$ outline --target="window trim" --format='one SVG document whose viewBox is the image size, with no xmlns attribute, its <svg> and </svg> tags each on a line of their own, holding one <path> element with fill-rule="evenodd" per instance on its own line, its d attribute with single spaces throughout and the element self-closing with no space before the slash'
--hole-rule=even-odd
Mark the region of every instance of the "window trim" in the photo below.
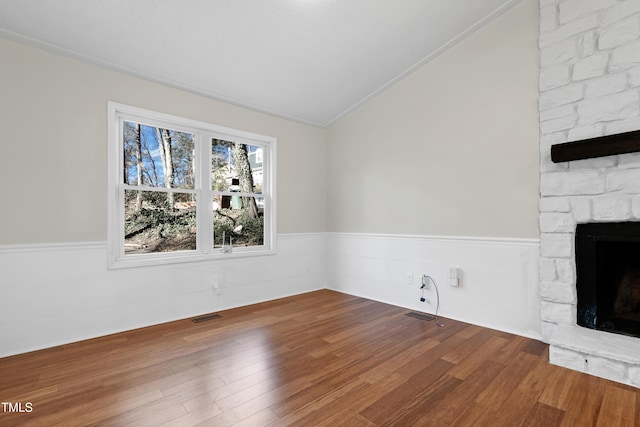
<svg viewBox="0 0 640 427">
<path fill-rule="evenodd" d="M 107 218 L 108 268 L 112 269 L 225 259 L 276 254 L 276 178 L 277 138 L 226 127 L 109 101 L 107 123 L 107 164 L 108 168 L 107 179 L 108 194 L 107 201 Z M 196 213 L 198 226 L 196 250 L 190 251 L 162 252 L 124 255 L 124 205 L 121 201 L 124 193 L 123 168 L 122 126 L 121 120 L 139 120 L 143 123 L 155 126 L 167 126 L 174 130 L 196 134 L 195 149 L 198 154 L 196 162 L 196 181 L 194 190 L 175 189 L 176 192 L 196 192 L 204 203 L 199 203 Z M 263 182 L 262 193 L 247 194 L 248 196 L 264 198 L 264 238 L 263 245 L 250 247 L 234 247 L 232 252 L 224 253 L 221 248 L 213 249 L 213 221 L 209 221 L 208 214 L 203 218 L 209 196 L 222 193 L 205 188 L 202 182 L 211 166 L 211 151 L 203 147 L 212 138 L 241 142 L 246 144 L 257 145 L 263 148 Z M 165 187 L 152 190 L 166 191 Z"/>
</svg>

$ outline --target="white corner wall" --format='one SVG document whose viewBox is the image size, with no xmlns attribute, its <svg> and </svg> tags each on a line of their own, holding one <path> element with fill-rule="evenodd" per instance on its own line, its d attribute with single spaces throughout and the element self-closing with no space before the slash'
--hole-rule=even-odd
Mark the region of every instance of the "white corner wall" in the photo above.
<svg viewBox="0 0 640 427">
<path fill-rule="evenodd" d="M 326 287 L 324 250 L 326 225 L 326 130 L 300 124 L 248 110 L 0 39 L 0 127 L 2 131 L 2 154 L 0 158 L 0 179 L 3 183 L 2 206 L 0 213 L 0 357 L 285 296 Z M 107 215 L 107 104 L 109 100 L 157 111 L 271 136 L 278 138 L 277 255 L 224 261 L 201 262 L 108 271 L 106 243 Z M 214 280 L 223 285 L 222 296 L 212 289 Z"/>
<path fill-rule="evenodd" d="M 445 317 L 533 338 L 540 339 L 540 305 L 538 291 L 538 267 L 539 241 L 535 239 L 502 239 L 423 236 L 332 233 L 327 238 L 328 280 L 332 289 L 419 311 L 435 314 L 439 304 L 438 314 Z M 459 267 L 462 271 L 460 287 L 449 286 L 449 273 L 452 266 Z M 437 290 L 431 285 L 422 292 L 420 288 L 423 273 L 435 279 Z M 407 274 L 412 274 L 411 284 L 407 280 Z M 424 295 L 426 302 L 419 301 Z"/>
<path fill-rule="evenodd" d="M 440 312 L 443 316 L 540 339 L 540 308 L 538 283 L 539 236 L 538 221 L 539 178 L 538 124 L 538 1 L 525 0 L 329 128 L 328 281 L 333 289 L 429 313 L 436 313 L 436 296 L 433 288 L 424 293 L 429 302 L 420 303 L 420 276 L 430 274 L 438 284 L 440 292 Z M 459 289 L 448 286 L 449 269 L 452 265 L 461 268 L 464 274 L 463 284 Z M 413 284 L 405 285 L 407 273 L 413 274 Z"/>
<path fill-rule="evenodd" d="M 426 312 L 435 312 L 434 288 L 425 291 L 430 303 L 419 303 L 419 276 L 428 273 L 439 283 L 441 315 L 531 337 L 539 337 L 539 315 L 537 279 L 538 240 L 537 217 L 538 189 L 537 78 L 537 1 L 523 0 L 520 4 L 326 130 L 309 127 L 190 94 L 0 39 L 0 94 L 0 122 L 4 132 L 0 171 L 2 182 L 21 183 L 4 189 L 5 207 L 0 216 L 0 357 L 326 287 Z M 106 269 L 106 101 L 109 100 L 278 137 L 278 255 L 266 257 L 120 270 Z M 457 264 L 464 272 L 461 288 L 447 287 L 448 268 Z M 221 296 L 212 289 L 213 281 L 224 283 Z M 406 272 L 415 275 L 411 286 L 405 284 Z"/>
</svg>

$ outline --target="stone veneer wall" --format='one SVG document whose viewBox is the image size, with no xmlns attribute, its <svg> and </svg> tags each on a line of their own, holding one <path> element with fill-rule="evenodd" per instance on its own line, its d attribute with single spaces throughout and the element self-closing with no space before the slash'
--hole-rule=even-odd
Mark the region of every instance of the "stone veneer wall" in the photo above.
<svg viewBox="0 0 640 427">
<path fill-rule="evenodd" d="M 544 340 L 551 343 L 550 361 L 557 364 L 640 387 L 640 339 L 576 327 L 576 281 L 574 257 L 574 236 L 576 223 L 640 220 L 640 153 L 553 164 L 550 159 L 550 148 L 553 144 L 640 129 L 640 0 L 540 0 L 540 157 L 540 222 L 541 238 L 540 283 L 542 333 Z"/>
</svg>

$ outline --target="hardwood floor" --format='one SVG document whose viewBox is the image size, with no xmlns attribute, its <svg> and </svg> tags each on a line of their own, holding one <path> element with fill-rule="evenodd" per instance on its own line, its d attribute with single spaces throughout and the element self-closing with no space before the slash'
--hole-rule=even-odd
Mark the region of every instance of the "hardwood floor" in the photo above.
<svg viewBox="0 0 640 427">
<path fill-rule="evenodd" d="M 547 364 L 547 346 L 540 342 L 447 319 L 443 329 L 434 323 L 406 316 L 409 310 L 325 290 L 221 312 L 223 317 L 197 324 L 188 319 L 8 358 L 0 359 L 0 401 L 15 404 L 0 410 L 0 426 L 291 426 L 410 426 L 640 426 L 640 390 Z M 24 412 L 7 412 L 19 401 Z M 31 412 L 26 412 L 26 402 L 31 402 Z"/>
</svg>

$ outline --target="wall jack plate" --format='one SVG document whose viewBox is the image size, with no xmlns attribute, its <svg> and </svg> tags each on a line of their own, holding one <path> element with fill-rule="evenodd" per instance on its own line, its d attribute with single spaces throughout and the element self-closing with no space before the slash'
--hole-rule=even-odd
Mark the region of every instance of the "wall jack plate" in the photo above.
<svg viewBox="0 0 640 427">
<path fill-rule="evenodd" d="M 411 273 L 406 273 L 405 279 L 405 283 L 408 285 L 413 285 L 413 274 Z"/>
<path fill-rule="evenodd" d="M 453 287 L 458 287 L 461 285 L 462 281 L 462 276 L 463 274 L 461 269 L 455 266 L 450 267 L 449 285 Z"/>
<path fill-rule="evenodd" d="M 222 293 L 222 287 L 221 287 L 219 282 L 218 281 L 214 281 L 212 287 L 212 288 L 217 295 L 221 295 Z"/>
</svg>

